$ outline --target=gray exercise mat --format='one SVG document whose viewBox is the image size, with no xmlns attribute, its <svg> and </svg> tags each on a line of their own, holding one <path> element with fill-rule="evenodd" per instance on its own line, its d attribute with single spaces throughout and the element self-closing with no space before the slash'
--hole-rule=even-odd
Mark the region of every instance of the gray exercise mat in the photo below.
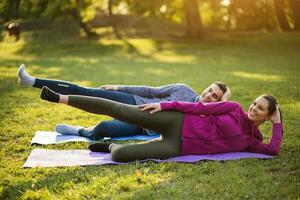
<svg viewBox="0 0 300 200">
<path fill-rule="evenodd" d="M 60 150 L 38 149 L 34 149 L 29 156 L 27 160 L 23 166 L 24 168 L 43 167 L 51 167 L 74 166 L 82 166 L 110 164 L 129 164 L 127 163 L 120 163 L 112 161 L 110 153 L 92 152 L 88 150 Z M 262 154 L 243 152 L 236 152 L 234 153 L 215 154 L 207 155 L 192 155 L 180 156 L 162 160 L 158 159 L 147 159 L 157 162 L 177 162 L 192 163 L 197 162 L 201 160 L 208 160 L 221 161 L 242 159 L 249 158 L 254 158 L 269 159 L 273 157 Z M 142 161 L 147 161 L 146 159 Z"/>
</svg>

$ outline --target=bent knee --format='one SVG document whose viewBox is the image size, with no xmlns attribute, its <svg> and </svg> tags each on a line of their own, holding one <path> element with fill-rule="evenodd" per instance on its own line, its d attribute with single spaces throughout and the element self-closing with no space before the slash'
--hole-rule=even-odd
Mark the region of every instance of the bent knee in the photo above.
<svg viewBox="0 0 300 200">
<path fill-rule="evenodd" d="M 111 125 L 110 121 L 103 121 L 97 125 L 94 129 L 96 129 L 100 132 L 105 132 L 109 131 L 112 126 Z"/>
<path fill-rule="evenodd" d="M 111 135 L 111 130 L 113 126 L 110 121 L 104 121 L 95 126 L 93 130 L 94 134 L 95 139 L 96 138 L 111 137 L 112 133 Z"/>
<path fill-rule="evenodd" d="M 120 147 L 120 148 L 115 149 L 111 151 L 112 160 L 116 162 L 122 162 L 122 163 L 126 162 L 130 162 L 136 160 L 135 158 L 131 158 L 124 148 Z"/>
</svg>

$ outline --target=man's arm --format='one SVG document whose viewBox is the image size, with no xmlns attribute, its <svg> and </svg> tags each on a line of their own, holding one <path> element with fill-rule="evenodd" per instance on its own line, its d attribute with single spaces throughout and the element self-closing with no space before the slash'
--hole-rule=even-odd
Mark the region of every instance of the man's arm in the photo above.
<svg viewBox="0 0 300 200">
<path fill-rule="evenodd" d="M 170 85 L 163 86 L 157 87 L 144 86 L 140 86 L 116 85 L 107 85 L 101 86 L 101 88 L 106 89 L 112 90 L 116 90 L 128 93 L 137 95 L 148 98 L 161 98 L 169 96 L 172 92 L 177 91 L 180 86 L 180 84 L 172 84 Z"/>
</svg>

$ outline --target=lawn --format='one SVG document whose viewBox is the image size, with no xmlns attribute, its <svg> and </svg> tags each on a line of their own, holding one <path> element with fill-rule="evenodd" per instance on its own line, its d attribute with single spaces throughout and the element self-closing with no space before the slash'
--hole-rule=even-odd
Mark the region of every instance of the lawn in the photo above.
<svg viewBox="0 0 300 200">
<path fill-rule="evenodd" d="M 223 37 L 213 37 L 204 41 L 163 38 L 131 38 L 116 40 L 104 35 L 99 39 L 85 39 L 78 36 L 73 27 L 63 27 L 58 29 L 51 26 L 46 29 L 25 29 L 19 42 L 15 42 L 2 31 L 0 47 L 0 138 L 1 146 L 0 195 L 0 199 L 174 199 L 300 199 L 300 128 L 299 124 L 300 104 L 300 33 L 267 33 L 242 35 L 227 34 Z M 275 95 L 279 101 L 283 112 L 284 124 L 284 138 L 279 156 L 269 160 L 248 159 L 236 161 L 218 162 L 199 162 L 195 164 L 139 162 L 126 165 L 112 166 L 49 168 L 22 169 L 22 166 L 30 153 L 37 146 L 30 146 L 30 141 L 36 130 L 53 130 L 54 125 L 61 122 L 89 126 L 109 117 L 89 114 L 69 107 L 44 102 L 39 99 L 39 89 L 18 86 L 16 77 L 17 67 L 25 62 L 28 72 L 35 76 L 66 80 L 87 86 L 97 87 L 104 84 L 140 84 L 156 86 L 180 82 L 188 84 L 200 93 L 203 89 L 216 80 L 224 81 L 231 87 L 232 95 L 231 100 L 239 101 L 246 110 L 253 99 L 263 93 L 270 93 Z M 87 149 L 87 143 L 69 143 L 38 147 L 49 149 Z M 261 129 L 267 142 L 271 135 L 271 124 L 264 124 Z"/>
</svg>

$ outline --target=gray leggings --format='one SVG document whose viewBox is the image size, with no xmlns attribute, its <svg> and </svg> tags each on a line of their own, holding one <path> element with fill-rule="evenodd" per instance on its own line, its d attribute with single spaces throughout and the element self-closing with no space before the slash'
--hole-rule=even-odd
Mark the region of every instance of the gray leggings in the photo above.
<svg viewBox="0 0 300 200">
<path fill-rule="evenodd" d="M 112 160 L 119 162 L 126 162 L 152 158 L 163 159 L 168 158 L 173 156 L 177 156 L 181 154 L 181 133 L 184 114 L 180 112 L 172 111 L 164 111 L 150 115 L 148 111 L 141 112 L 139 108 L 136 106 L 124 104 L 101 98 L 73 95 L 69 95 L 69 100 L 68 105 L 91 113 L 107 115 L 119 120 L 161 133 L 162 137 L 162 140 L 152 141 L 134 144 L 113 144 L 111 147 Z"/>
</svg>

